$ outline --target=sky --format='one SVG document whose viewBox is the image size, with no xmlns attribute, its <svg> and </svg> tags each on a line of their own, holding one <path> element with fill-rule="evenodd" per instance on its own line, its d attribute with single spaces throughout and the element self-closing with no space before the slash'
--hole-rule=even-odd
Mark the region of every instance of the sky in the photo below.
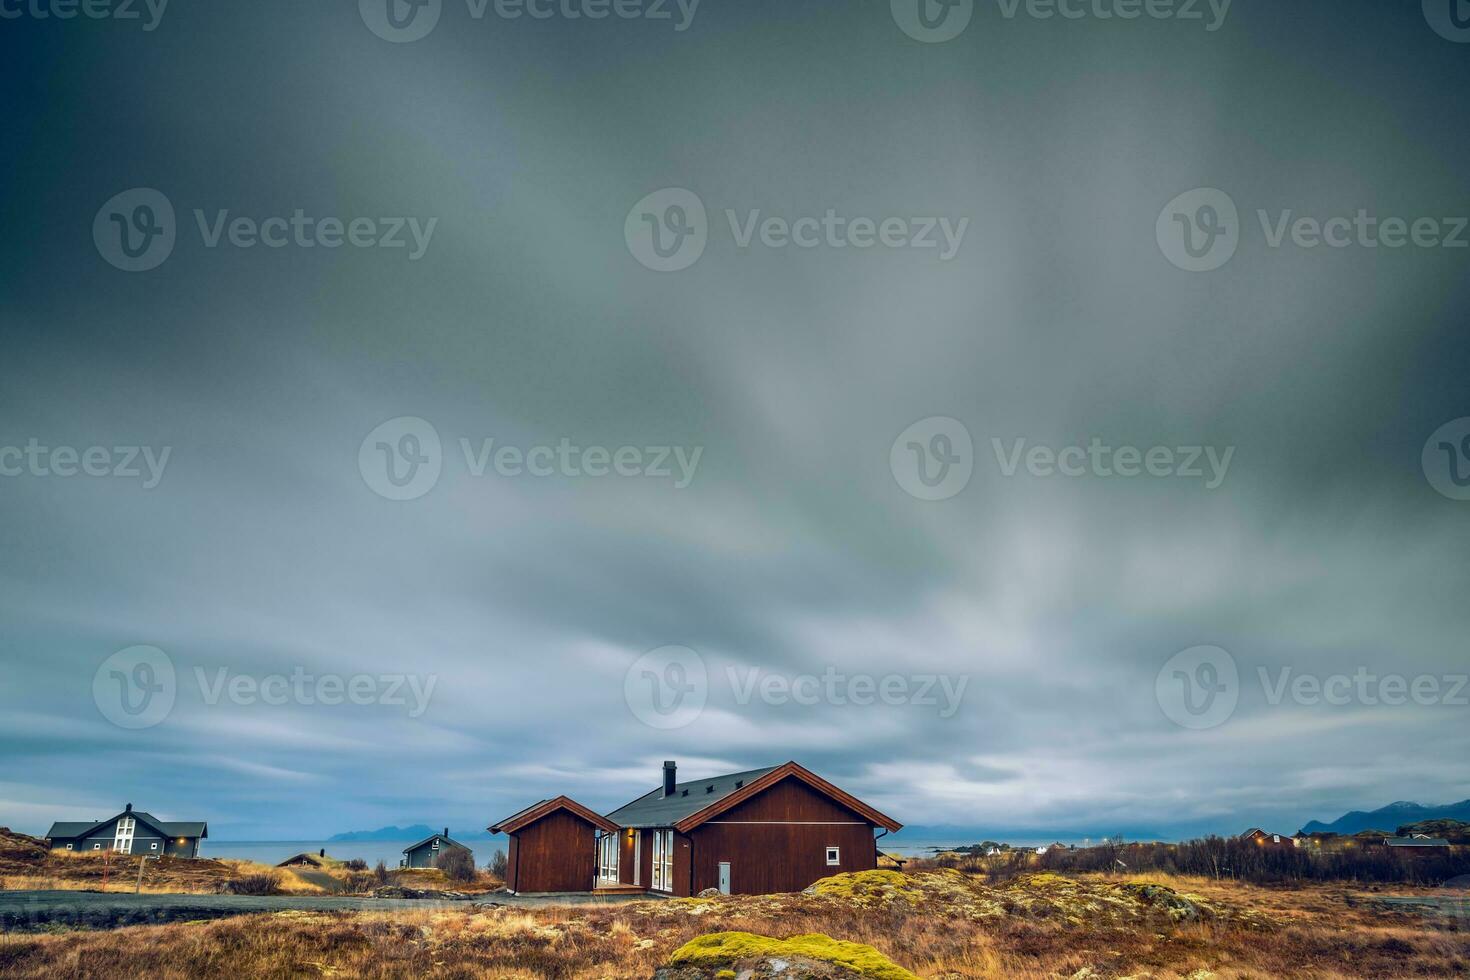
<svg viewBox="0 0 1470 980">
<path fill-rule="evenodd" d="M 963 827 L 980 837 L 1282 831 L 1401 799 L 1442 804 L 1468 797 L 1470 419 L 1464 92 L 1470 40 L 1436 3 L 1159 4 L 1130 19 L 1128 0 L 1031 4 L 789 0 L 535 4 L 373 1 L 136 4 L 137 18 L 53 17 L 46 0 L 2 0 L 0 310 L 0 824 L 31 833 L 137 806 L 166 819 L 207 819 L 213 839 L 304 839 L 397 823 L 478 827 L 562 792 L 605 813 L 656 786 L 666 758 L 687 778 L 797 761 L 908 825 Z"/>
</svg>

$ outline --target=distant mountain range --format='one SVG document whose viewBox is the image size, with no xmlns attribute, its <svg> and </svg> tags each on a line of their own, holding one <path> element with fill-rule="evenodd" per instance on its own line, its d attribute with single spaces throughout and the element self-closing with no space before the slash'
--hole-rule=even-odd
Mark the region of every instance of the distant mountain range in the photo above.
<svg viewBox="0 0 1470 980">
<path fill-rule="evenodd" d="M 1330 823 L 1311 821 L 1302 828 L 1302 832 L 1309 834 L 1320 833 L 1354 834 L 1366 830 L 1380 830 L 1392 833 L 1400 826 L 1425 820 L 1438 819 L 1450 819 L 1470 822 L 1470 799 L 1457 803 L 1439 806 L 1427 806 L 1413 802 L 1399 801 L 1373 811 L 1352 811 Z"/>
<path fill-rule="evenodd" d="M 417 841 L 443 831 L 443 827 L 434 828 L 424 824 L 417 824 L 404 827 L 386 826 L 376 830 L 339 833 L 327 838 L 328 842 L 398 841 Z M 450 836 L 456 840 L 463 841 L 492 839 L 493 835 L 483 830 L 451 830 Z"/>
</svg>

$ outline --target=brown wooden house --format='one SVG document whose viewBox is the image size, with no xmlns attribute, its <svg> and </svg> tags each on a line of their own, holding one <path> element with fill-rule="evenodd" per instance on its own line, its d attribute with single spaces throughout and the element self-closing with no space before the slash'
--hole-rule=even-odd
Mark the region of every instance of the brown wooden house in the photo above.
<svg viewBox="0 0 1470 980">
<path fill-rule="evenodd" d="M 489 829 L 511 834 L 507 885 L 514 891 L 586 891 L 595 878 L 595 889 L 689 896 L 710 888 L 728 894 L 759 894 L 798 891 L 826 875 L 876 869 L 878 860 L 876 830 L 895 833 L 902 825 L 795 763 L 679 783 L 675 763 L 665 761 L 662 785 L 602 818 L 565 797 L 539 803 Z"/>
<path fill-rule="evenodd" d="M 593 890 L 596 884 L 597 835 L 615 833 L 619 828 L 605 817 L 563 795 L 533 805 L 490 827 L 491 833 L 506 833 L 510 839 L 507 856 L 506 887 L 513 893 L 580 892 Z"/>
</svg>

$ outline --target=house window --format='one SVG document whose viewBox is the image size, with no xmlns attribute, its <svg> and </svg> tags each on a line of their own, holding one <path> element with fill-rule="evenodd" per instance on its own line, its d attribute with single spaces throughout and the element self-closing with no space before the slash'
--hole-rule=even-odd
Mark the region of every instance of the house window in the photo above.
<svg viewBox="0 0 1470 980">
<path fill-rule="evenodd" d="M 599 878 L 605 881 L 614 882 L 619 881 L 618 856 L 618 838 L 616 834 L 609 834 L 599 839 Z"/>
<path fill-rule="evenodd" d="M 150 849 L 156 851 L 158 848 L 158 843 L 153 841 L 150 845 Z"/>
<path fill-rule="evenodd" d="M 660 891 L 672 891 L 673 837 L 673 830 L 657 830 L 653 832 L 652 889 Z"/>
<path fill-rule="evenodd" d="M 116 826 L 113 850 L 125 854 L 131 854 L 135 825 L 135 820 L 131 815 L 120 818 Z"/>
<path fill-rule="evenodd" d="M 71 850 L 73 849 L 73 845 L 69 843 L 65 845 L 67 850 Z"/>
<path fill-rule="evenodd" d="M 94 843 L 93 845 L 93 849 L 96 850 L 100 850 L 101 848 L 101 843 Z"/>
<path fill-rule="evenodd" d="M 840 855 L 840 847 L 826 847 L 826 864 L 829 866 L 839 866 L 841 862 Z"/>
<path fill-rule="evenodd" d="M 436 838 L 431 845 L 431 850 L 435 850 L 437 851 L 440 847 L 440 841 Z"/>
</svg>

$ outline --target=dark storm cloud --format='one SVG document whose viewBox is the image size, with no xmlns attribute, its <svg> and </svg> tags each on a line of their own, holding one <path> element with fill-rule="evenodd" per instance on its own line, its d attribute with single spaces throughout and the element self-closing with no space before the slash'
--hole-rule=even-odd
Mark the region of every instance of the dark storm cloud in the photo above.
<svg viewBox="0 0 1470 980">
<path fill-rule="evenodd" d="M 156 32 L 111 36 L 105 24 L 7 23 L 7 225 L 36 233 L 5 237 L 0 445 L 172 447 L 162 482 L 22 476 L 0 480 L 6 779 L 0 821 L 33 831 L 134 798 L 162 815 L 207 814 L 221 836 L 302 836 L 391 822 L 481 823 L 555 791 L 610 809 L 652 784 L 665 757 L 692 775 L 798 759 L 909 823 L 1158 834 L 1278 826 L 1397 798 L 1460 799 L 1465 707 L 1270 703 L 1259 673 L 1447 675 L 1463 668 L 1464 506 L 1434 493 L 1419 467 L 1424 439 L 1466 410 L 1463 251 L 1270 248 L 1256 214 L 1421 216 L 1470 213 L 1449 93 L 1463 88 L 1466 59 L 1409 8 L 1235 4 L 1218 32 L 1172 23 L 1008 21 L 983 4 L 965 35 L 935 46 L 908 40 L 881 5 L 706 3 L 684 33 L 641 22 L 475 21 L 454 3 L 426 39 L 396 46 L 372 36 L 349 4 L 170 9 Z M 380 249 L 204 247 L 193 213 L 438 218 L 422 259 Z M 738 247 L 726 211 L 795 220 L 833 210 L 847 219 L 928 215 L 970 220 L 954 260 L 920 250 Z M 1113 446 L 1234 448 L 1223 481 L 1006 475 L 994 442 L 1061 449 L 1097 438 Z M 693 479 L 474 476 L 459 444 L 701 448 Z M 197 677 L 292 675 L 434 677 L 427 706 L 209 701 Z M 1162 256 L 1153 225 L 1166 201 L 1196 186 L 1225 188 L 1240 208 L 1243 241 L 1231 262 L 1208 274 L 1181 273 Z M 101 202 L 130 187 L 159 187 L 179 214 L 179 244 L 156 271 L 126 274 L 101 261 L 88 232 Z M 709 209 L 710 244 L 691 269 L 659 276 L 633 260 L 622 234 L 632 204 L 659 187 L 691 188 Z M 1164 717 L 1154 681 L 1173 653 L 1204 643 L 1228 649 L 1241 669 L 1240 705 L 1224 725 L 1190 732 Z M 912 422 L 958 418 L 974 438 L 974 476 L 960 495 L 932 503 L 906 495 L 889 468 L 889 446 Z M 629 665 L 666 643 L 693 647 L 709 670 L 708 704 L 696 722 L 670 732 L 645 725 L 623 697 Z M 93 702 L 93 675 L 113 652 L 141 643 L 164 649 L 179 673 L 175 708 L 154 728 L 120 729 Z M 386 501 L 359 473 L 358 446 L 379 423 L 408 415 L 430 421 L 443 443 L 442 475 L 421 499 Z M 921 704 L 744 699 L 742 684 L 830 675 L 964 680 L 957 711 Z"/>
</svg>

